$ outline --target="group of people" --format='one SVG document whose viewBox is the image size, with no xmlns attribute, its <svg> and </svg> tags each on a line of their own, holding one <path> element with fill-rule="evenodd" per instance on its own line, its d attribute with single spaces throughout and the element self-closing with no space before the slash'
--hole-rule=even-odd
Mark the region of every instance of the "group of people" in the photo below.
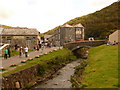
<svg viewBox="0 0 120 90">
<path fill-rule="evenodd" d="M 21 47 L 19 49 L 19 56 L 21 57 L 24 52 L 26 58 L 27 56 L 28 58 L 28 47 L 26 46 L 25 48 Z"/>
<path fill-rule="evenodd" d="M 23 47 L 18 45 L 17 43 L 14 47 L 16 51 L 17 49 L 19 52 L 19 57 L 21 57 L 24 52 L 26 58 L 27 56 L 28 58 L 28 47 L 27 46 L 23 48 Z"/>
<path fill-rule="evenodd" d="M 119 43 L 115 41 L 113 43 L 109 41 L 108 40 L 107 45 L 115 45 Z"/>
<path fill-rule="evenodd" d="M 28 47 L 27 46 L 23 48 L 23 47 L 18 45 L 17 43 L 14 47 L 14 50 L 19 51 L 19 57 L 21 57 L 24 53 L 26 58 L 27 56 L 28 58 Z M 48 43 L 39 43 L 39 44 L 34 46 L 34 49 L 38 51 L 41 50 L 41 54 L 43 52 L 44 48 L 48 48 L 52 47 L 52 43 L 46 42 Z M 6 48 L 5 47 L 4 54 L 4 59 L 7 59 L 9 57 L 10 58 L 11 57 L 11 53 L 10 46 Z"/>
<path fill-rule="evenodd" d="M 44 46 L 43 44 L 37 44 L 39 45 L 35 45 L 34 48 L 35 50 L 39 51 L 41 48 L 41 52 L 43 52 Z"/>
<path fill-rule="evenodd" d="M 53 46 L 52 43 L 48 42 L 43 42 L 45 43 L 39 43 L 39 44 L 34 46 L 34 49 L 38 51 L 41 49 L 41 52 L 43 52 L 43 49 L 46 48 L 51 48 Z"/>
<path fill-rule="evenodd" d="M 52 47 L 54 45 L 52 43 L 48 42 L 44 43 L 45 47 L 48 48 Z"/>
<path fill-rule="evenodd" d="M 19 52 L 19 56 L 20 58 L 23 54 L 24 52 L 26 58 L 27 56 L 28 58 L 28 47 L 26 46 L 25 48 L 21 47 L 18 47 L 16 44 L 15 46 L 15 50 Z M 6 47 L 4 51 L 4 59 L 10 58 L 11 57 L 11 53 L 10 46 L 8 47 Z"/>
</svg>

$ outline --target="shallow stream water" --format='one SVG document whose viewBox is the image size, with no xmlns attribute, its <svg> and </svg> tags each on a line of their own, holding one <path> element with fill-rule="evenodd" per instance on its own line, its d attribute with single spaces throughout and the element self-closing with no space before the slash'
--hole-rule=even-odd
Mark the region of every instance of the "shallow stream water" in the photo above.
<svg viewBox="0 0 120 90">
<path fill-rule="evenodd" d="M 78 61 L 74 61 L 68 64 L 59 70 L 55 75 L 55 77 L 49 80 L 44 82 L 39 85 L 38 85 L 34 88 L 71 88 L 72 87 L 72 83 L 70 81 L 71 77 L 74 73 L 75 69 L 73 68 L 75 67 L 79 65 L 80 65 L 80 59 L 76 60 Z"/>
</svg>

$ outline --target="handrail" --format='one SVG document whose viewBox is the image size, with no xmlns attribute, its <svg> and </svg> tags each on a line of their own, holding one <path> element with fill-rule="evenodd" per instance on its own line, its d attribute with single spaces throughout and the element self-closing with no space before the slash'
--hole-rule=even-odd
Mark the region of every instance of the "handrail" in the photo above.
<svg viewBox="0 0 120 90">
<path fill-rule="evenodd" d="M 4 44 L 4 45 L 0 47 L 0 51 L 1 50 L 7 46 L 11 44 Z"/>
</svg>

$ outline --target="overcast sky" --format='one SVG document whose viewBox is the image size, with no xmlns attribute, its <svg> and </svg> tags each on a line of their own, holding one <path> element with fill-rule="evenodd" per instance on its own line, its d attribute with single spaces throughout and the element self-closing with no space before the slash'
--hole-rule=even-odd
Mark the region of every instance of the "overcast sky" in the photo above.
<svg viewBox="0 0 120 90">
<path fill-rule="evenodd" d="M 38 30 L 42 33 L 54 28 L 55 27 L 61 25 L 70 20 L 80 16 L 86 15 L 90 13 L 92 13 L 105 7 L 117 1 L 118 0 L 0 0 L 0 24 L 4 25 L 24 27 L 32 28 L 36 28 Z"/>
</svg>

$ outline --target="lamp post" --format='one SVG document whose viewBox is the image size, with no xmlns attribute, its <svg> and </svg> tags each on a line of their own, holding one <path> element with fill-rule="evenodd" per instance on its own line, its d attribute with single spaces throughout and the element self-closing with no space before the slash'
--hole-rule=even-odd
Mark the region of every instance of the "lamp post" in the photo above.
<svg viewBox="0 0 120 90">
<path fill-rule="evenodd" d="M 2 32 L 3 28 L 1 26 L 0 28 L 0 44 L 2 44 Z"/>
<path fill-rule="evenodd" d="M 0 27 L 0 47 L 2 44 L 2 32 L 3 28 Z M 2 50 L 0 50 L 0 55 L 2 55 Z"/>
</svg>

